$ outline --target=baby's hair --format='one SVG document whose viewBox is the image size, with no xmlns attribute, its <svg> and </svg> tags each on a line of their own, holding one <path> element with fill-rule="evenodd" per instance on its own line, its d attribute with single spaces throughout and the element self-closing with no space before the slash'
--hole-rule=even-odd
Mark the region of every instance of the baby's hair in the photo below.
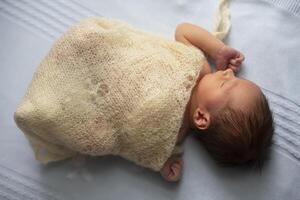
<svg viewBox="0 0 300 200">
<path fill-rule="evenodd" d="M 211 114 L 211 123 L 207 130 L 196 130 L 195 137 L 200 140 L 209 153 L 214 157 L 217 162 L 223 166 L 244 166 L 262 169 L 264 161 L 268 159 L 270 147 L 273 143 L 272 138 L 274 131 L 273 115 L 269 107 L 267 99 L 263 93 L 261 93 L 254 103 L 254 107 L 250 108 L 248 112 L 234 109 L 228 105 L 224 108 L 218 110 Z"/>
</svg>

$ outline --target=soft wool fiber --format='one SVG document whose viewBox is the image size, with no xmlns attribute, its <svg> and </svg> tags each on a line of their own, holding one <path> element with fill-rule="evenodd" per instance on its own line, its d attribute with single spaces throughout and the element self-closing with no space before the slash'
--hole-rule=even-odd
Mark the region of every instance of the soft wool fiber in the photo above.
<svg viewBox="0 0 300 200">
<path fill-rule="evenodd" d="M 176 138 L 182 122 L 185 107 L 188 102 L 192 88 L 201 70 L 204 57 L 200 50 L 193 47 L 188 47 L 181 43 L 168 40 L 156 35 L 140 31 L 123 22 L 115 19 L 99 18 L 91 18 L 83 21 L 71 29 L 60 38 L 40 65 L 34 75 L 32 81 L 22 102 L 18 107 L 15 116 L 16 123 L 28 138 L 35 152 L 36 158 L 43 163 L 60 160 L 74 156 L 77 152 L 96 156 L 109 154 L 118 155 L 145 167 L 158 171 L 171 154 L 176 142 Z"/>
<path fill-rule="evenodd" d="M 201 70 L 205 58 L 200 50 L 194 47 L 189 47 L 175 41 L 166 39 L 158 35 L 141 31 L 119 20 L 104 18 L 91 18 L 82 21 L 64 34 L 53 46 L 34 74 L 32 80 L 22 101 L 18 106 L 14 116 L 16 123 L 28 139 L 35 153 L 36 159 L 43 163 L 69 158 L 79 153 L 96 156 L 105 155 L 117 155 L 158 172 L 174 150 L 176 139 L 183 120 L 183 115 L 193 87 Z"/>
</svg>

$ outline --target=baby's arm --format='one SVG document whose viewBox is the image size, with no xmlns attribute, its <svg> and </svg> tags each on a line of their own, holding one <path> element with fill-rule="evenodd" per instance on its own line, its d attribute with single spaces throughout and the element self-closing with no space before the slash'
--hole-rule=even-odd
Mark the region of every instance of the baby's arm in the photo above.
<svg viewBox="0 0 300 200">
<path fill-rule="evenodd" d="M 176 28 L 175 37 L 176 41 L 182 42 L 187 45 L 192 45 L 202 50 L 206 54 L 211 57 L 216 64 L 217 70 L 224 70 L 227 68 L 231 68 L 234 72 L 238 71 L 241 64 L 245 57 L 238 51 L 232 48 L 227 46 L 220 40 L 204 29 L 198 26 L 188 23 L 180 23 Z"/>
<path fill-rule="evenodd" d="M 225 44 L 210 33 L 204 29 L 200 27 L 193 24 L 187 23 L 182 23 L 176 26 L 175 39 L 184 43 L 187 45 L 191 45 L 195 46 L 199 48 L 207 54 L 213 59 L 216 59 L 218 53 Z"/>
</svg>

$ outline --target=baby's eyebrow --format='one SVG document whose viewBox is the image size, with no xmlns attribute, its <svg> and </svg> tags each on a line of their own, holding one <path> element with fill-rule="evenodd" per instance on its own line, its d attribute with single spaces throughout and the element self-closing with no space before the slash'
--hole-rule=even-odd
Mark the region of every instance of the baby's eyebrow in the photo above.
<svg viewBox="0 0 300 200">
<path fill-rule="evenodd" d="M 227 81 L 222 81 L 224 82 L 221 84 L 221 88 L 225 83 Z"/>
<path fill-rule="evenodd" d="M 222 87 L 225 83 L 225 82 L 231 82 L 233 83 L 228 83 L 229 85 L 230 86 L 225 85 L 227 86 L 225 87 L 230 87 L 226 89 L 227 92 L 227 89 L 231 91 L 233 88 L 238 86 L 239 84 L 239 80 L 238 82 L 236 78 L 235 80 L 228 80 L 226 81 L 226 80 L 222 83 Z"/>
</svg>

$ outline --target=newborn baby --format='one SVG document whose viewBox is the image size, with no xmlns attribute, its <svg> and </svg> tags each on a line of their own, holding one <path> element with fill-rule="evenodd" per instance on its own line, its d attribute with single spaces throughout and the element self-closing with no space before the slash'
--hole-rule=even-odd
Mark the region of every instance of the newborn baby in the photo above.
<svg viewBox="0 0 300 200">
<path fill-rule="evenodd" d="M 224 164 L 240 164 L 252 161 L 257 162 L 262 161 L 266 150 L 270 144 L 273 132 L 273 122 L 266 98 L 258 87 L 252 82 L 234 77 L 234 72 L 238 71 L 244 57 L 241 53 L 225 45 L 218 39 L 200 27 L 186 23 L 177 26 L 175 37 L 177 42 L 138 30 L 120 21 L 101 18 L 85 19 L 65 33 L 53 46 L 35 73 L 24 98 L 14 114 L 14 118 L 19 128 L 24 132 L 34 151 L 36 159 L 44 164 L 73 157 L 79 153 L 93 156 L 118 155 L 137 164 L 160 172 L 163 178 L 169 181 L 176 181 L 180 179 L 183 165 L 181 145 L 190 130 L 194 130 L 198 138 L 217 161 Z M 219 71 L 212 73 L 209 65 L 205 59 L 203 52 L 214 60 Z"/>
<path fill-rule="evenodd" d="M 225 45 L 208 32 L 200 27 L 188 23 L 184 23 L 177 26 L 175 36 L 176 40 L 187 45 L 192 45 L 200 49 L 213 59 L 216 65 L 218 71 L 213 73 L 208 63 L 206 62 L 195 86 L 192 91 L 191 98 L 186 111 L 185 118 L 184 129 L 179 133 L 177 142 L 181 143 L 187 135 L 189 130 L 194 130 L 195 135 L 202 143 L 217 162 L 224 165 L 251 164 L 255 166 L 261 166 L 264 159 L 267 154 L 267 149 L 271 144 L 274 129 L 272 115 L 266 98 L 258 86 L 252 82 L 248 80 L 237 78 L 234 73 L 238 72 L 241 64 L 244 59 L 243 54 L 232 48 Z M 168 160 L 163 167 L 160 172 L 165 179 L 169 181 L 176 181 L 180 179 L 183 166 L 183 158 L 179 155 L 173 155 Z"/>
</svg>

